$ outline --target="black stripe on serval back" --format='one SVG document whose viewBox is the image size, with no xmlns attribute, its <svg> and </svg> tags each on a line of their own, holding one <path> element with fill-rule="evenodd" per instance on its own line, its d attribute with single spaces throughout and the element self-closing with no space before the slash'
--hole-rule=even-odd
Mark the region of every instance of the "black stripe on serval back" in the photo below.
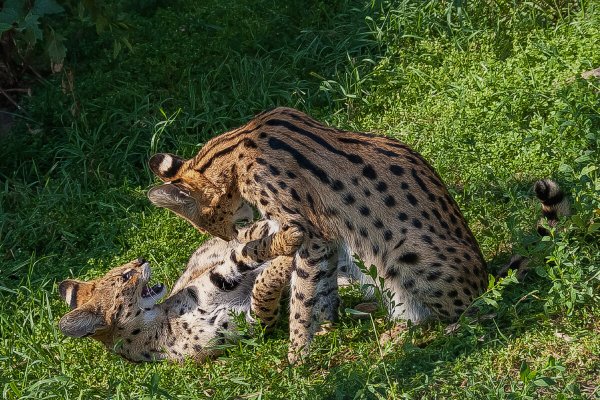
<svg viewBox="0 0 600 400">
<path fill-rule="evenodd" d="M 271 137 L 268 141 L 269 146 L 274 150 L 282 150 L 288 152 L 294 159 L 298 165 L 300 167 L 309 171 L 324 184 L 329 184 L 331 180 L 327 173 L 323 169 L 319 167 L 311 161 L 303 154 L 295 148 L 291 146 L 285 142 L 279 139 Z"/>
<path fill-rule="evenodd" d="M 344 157 L 349 161 L 355 164 L 362 164 L 363 162 L 362 158 L 359 155 L 348 153 L 333 146 L 325 140 L 320 136 L 315 134 L 296 125 L 295 125 L 288 121 L 276 119 L 269 119 L 265 124 L 269 126 L 276 126 L 283 127 L 293 132 L 301 135 L 310 139 L 316 143 L 323 147 L 330 152 Z"/>
</svg>

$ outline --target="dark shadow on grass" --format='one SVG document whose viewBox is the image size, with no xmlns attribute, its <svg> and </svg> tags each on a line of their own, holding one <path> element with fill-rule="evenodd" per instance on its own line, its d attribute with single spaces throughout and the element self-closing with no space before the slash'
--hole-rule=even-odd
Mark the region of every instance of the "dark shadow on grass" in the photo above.
<svg viewBox="0 0 600 400">
<path fill-rule="evenodd" d="M 319 0 L 280 2 L 266 0 L 208 4 L 185 1 L 130 1 L 125 5 L 132 28 L 130 33 L 135 52 L 123 52 L 114 60 L 107 52 L 113 44 L 95 35 L 77 35 L 77 40 L 68 37 L 69 57 L 64 74 L 54 75 L 34 89 L 33 96 L 23 100 L 29 118 L 13 124 L 10 135 L 0 137 L 0 166 L 2 219 L 1 256 L 11 266 L 26 265 L 29 258 L 55 257 L 59 264 L 71 266 L 92 257 L 102 257 L 121 250 L 118 245 L 126 231 L 130 211 L 141 211 L 152 207 L 145 199 L 131 195 L 131 190 L 149 185 L 153 180 L 145 164 L 153 151 L 169 151 L 191 156 L 209 138 L 244 122 L 257 112 L 279 105 L 316 109 L 331 106 L 331 96 L 319 90 L 320 80 L 311 73 L 331 79 L 347 64 L 348 58 L 377 57 L 377 48 L 370 39 L 365 17 L 374 12 L 367 4 L 358 6 L 347 0 L 339 0 L 325 4 Z M 33 280 L 48 272 L 33 270 Z M 25 270 L 10 272 L 21 277 Z M 72 89 L 64 83 L 72 80 Z"/>
<path fill-rule="evenodd" d="M 343 361 L 344 357 L 340 354 L 339 365 L 327 371 L 327 376 L 323 383 L 314 387 L 315 392 L 323 394 L 318 398 L 345 399 L 355 398 L 357 393 L 364 393 L 362 398 L 376 398 L 369 390 L 374 390 L 385 397 L 390 384 L 396 384 L 401 392 L 413 392 L 418 397 L 429 393 L 436 397 L 430 390 L 440 383 L 435 381 L 433 373 L 440 368 L 453 369 L 452 364 L 457 360 L 478 352 L 494 351 L 502 347 L 504 343 L 521 337 L 530 331 L 538 329 L 539 322 L 546 319 L 543 301 L 531 298 L 523 300 L 524 296 L 535 290 L 544 293 L 552 287 L 551 283 L 534 275 L 518 285 L 514 285 L 504 290 L 504 297 L 497 308 L 482 309 L 481 314 L 494 313 L 498 314 L 493 321 L 487 320 L 479 323 L 469 319 L 462 321 L 458 330 L 450 336 L 443 333 L 446 324 L 434 323 L 428 327 L 413 327 L 408 335 L 398 342 L 393 344 L 391 352 L 388 350 L 383 360 L 375 353 L 369 355 L 367 360 Z M 373 331 L 364 333 L 364 341 L 375 341 Z M 514 307 L 519 300 L 518 312 Z M 417 381 L 421 386 L 413 387 Z M 434 333 L 433 339 L 427 339 Z M 397 349 L 396 355 L 393 348 Z"/>
</svg>

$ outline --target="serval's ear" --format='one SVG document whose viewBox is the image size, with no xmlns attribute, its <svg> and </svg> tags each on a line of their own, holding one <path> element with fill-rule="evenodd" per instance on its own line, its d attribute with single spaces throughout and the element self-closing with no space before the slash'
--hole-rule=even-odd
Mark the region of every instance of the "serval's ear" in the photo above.
<svg viewBox="0 0 600 400">
<path fill-rule="evenodd" d="M 69 279 L 60 283 L 58 289 L 61 297 L 69 306 L 72 309 L 79 307 L 87 302 L 92 297 L 94 285 L 87 282 Z"/>
<path fill-rule="evenodd" d="M 170 209 L 177 213 L 181 213 L 183 210 L 196 207 L 196 203 L 193 197 L 188 192 L 181 189 L 177 186 L 173 184 L 169 183 L 157 186 L 150 189 L 147 195 L 151 202 L 156 206 Z"/>
<path fill-rule="evenodd" d="M 90 309 L 85 308 L 77 308 L 61 318 L 59 322 L 59 328 L 64 335 L 79 338 L 88 336 L 93 334 L 99 330 L 106 327 L 106 325 L 101 315 Z"/>
<path fill-rule="evenodd" d="M 166 182 L 172 180 L 179 172 L 185 161 L 185 160 L 175 155 L 166 153 L 159 153 L 152 156 L 149 161 L 149 165 L 152 172 L 162 180 Z"/>
</svg>

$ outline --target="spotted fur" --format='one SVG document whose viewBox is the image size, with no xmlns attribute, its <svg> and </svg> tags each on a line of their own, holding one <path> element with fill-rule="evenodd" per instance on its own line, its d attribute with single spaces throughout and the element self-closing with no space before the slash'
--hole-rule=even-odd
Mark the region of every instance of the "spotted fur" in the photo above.
<svg viewBox="0 0 600 400">
<path fill-rule="evenodd" d="M 236 246 L 240 246 L 238 242 L 228 242 L 215 238 L 203 244 L 191 257 L 185 271 L 175 284 L 171 293 L 162 303 L 156 304 L 167 292 L 163 285 L 148 287 L 151 271 L 148 263 L 142 259 L 114 268 L 101 278 L 91 281 L 67 280 L 60 283 L 58 292 L 72 310 L 60 319 L 59 326 L 64 334 L 74 337 L 91 337 L 101 342 L 110 350 L 131 361 L 181 360 L 187 357 L 200 360 L 220 353 L 216 346 L 236 337 L 234 314 L 243 314 L 248 322 L 254 322 L 256 314 L 268 327 L 276 321 L 284 282 L 288 280 L 291 260 L 287 257 L 276 258 L 271 263 L 268 274 L 264 274 L 269 263 L 251 267 L 236 259 Z M 256 234 L 268 235 L 274 225 L 269 221 L 264 221 L 257 225 Z M 243 235 L 248 238 L 256 237 L 251 235 Z"/>
<path fill-rule="evenodd" d="M 59 293 L 72 310 L 60 319 L 59 326 L 63 334 L 74 337 L 91 337 L 101 342 L 110 350 L 133 362 L 156 361 L 165 359 L 181 361 L 188 356 L 198 361 L 220 353 L 216 346 L 237 338 L 233 315 L 243 314 L 249 323 L 255 323 L 257 318 L 268 328 L 277 321 L 282 293 L 290 280 L 292 257 L 282 256 L 261 265 L 249 265 L 237 258 L 240 245 L 237 241 L 226 242 L 217 237 L 206 242 L 195 251 L 188 262 L 187 267 L 164 302 L 156 304 L 167 292 L 163 285 L 148 286 L 151 272 L 149 264 L 142 258 L 112 269 L 102 277 L 91 281 L 65 280 L 59 284 Z M 240 237 L 246 240 L 253 240 L 278 231 L 278 225 L 273 221 L 259 221 L 251 229 L 245 229 L 239 232 Z M 339 262 L 342 270 L 349 268 L 346 254 Z M 353 278 L 354 269 L 345 278 Z"/>
<path fill-rule="evenodd" d="M 422 156 L 406 145 L 394 139 L 328 127 L 299 111 L 287 108 L 279 108 L 259 115 L 245 125 L 210 140 L 194 158 L 185 160 L 171 154 L 156 154 L 149 160 L 150 167 L 165 183 L 150 190 L 148 196 L 155 205 L 168 208 L 189 221 L 198 229 L 223 238 L 236 236 L 236 220 L 240 214 L 248 214 L 247 203 L 256 207 L 263 216 L 278 222 L 281 229 L 272 235 L 247 243 L 239 257 L 260 262 L 281 255 L 292 256 L 290 327 L 290 360 L 294 361 L 305 351 L 322 319 L 336 318 L 337 306 L 336 260 L 339 248 L 358 255 L 367 265 L 374 265 L 393 297 L 389 305 L 391 316 L 418 323 L 432 316 L 445 320 L 455 320 L 488 285 L 486 267 L 479 247 L 457 205 L 440 177 Z"/>
</svg>

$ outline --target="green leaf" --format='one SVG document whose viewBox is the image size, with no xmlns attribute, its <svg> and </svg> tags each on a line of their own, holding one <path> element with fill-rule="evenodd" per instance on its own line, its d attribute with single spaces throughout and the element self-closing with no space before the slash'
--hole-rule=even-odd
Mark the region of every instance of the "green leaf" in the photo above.
<svg viewBox="0 0 600 400">
<path fill-rule="evenodd" d="M 41 16 L 63 12 L 65 9 L 54 0 L 36 0 L 30 12 Z"/>
<path fill-rule="evenodd" d="M 561 164 L 558 169 L 560 172 L 567 173 L 571 173 L 573 172 L 573 168 L 570 166 L 566 164 Z"/>
<path fill-rule="evenodd" d="M 498 306 L 498 304 L 496 300 L 490 298 L 484 297 L 483 296 L 483 301 L 488 305 L 493 306 L 491 307 L 497 308 Z"/>
<path fill-rule="evenodd" d="M 34 14 L 30 12 L 19 25 L 19 29 L 20 28 L 24 30 L 29 30 L 33 35 L 36 41 L 38 40 L 42 40 L 43 36 L 43 33 L 39 26 L 39 21 L 40 15 Z"/>
<path fill-rule="evenodd" d="M 13 27 L 12 23 L 10 23 L 0 22 L 0 34 L 1 34 L 12 29 Z"/>
<path fill-rule="evenodd" d="M 22 19 L 25 14 L 24 9 L 24 0 L 6 0 L 2 9 L 0 12 L 0 25 L 6 24 L 11 25 L 18 22 Z"/>
<path fill-rule="evenodd" d="M 592 223 L 588 228 L 588 233 L 592 233 L 600 229 L 600 223 Z"/>
<path fill-rule="evenodd" d="M 533 383 L 535 386 L 542 387 L 546 387 L 555 385 L 556 383 L 554 380 L 548 377 L 541 377 L 533 381 Z"/>
<path fill-rule="evenodd" d="M 361 317 L 368 317 L 372 314 L 367 313 L 357 310 L 350 308 L 345 308 L 345 310 L 346 314 L 351 315 L 353 315 Z"/>
<path fill-rule="evenodd" d="M 115 40 L 113 44 L 113 59 L 116 59 L 120 52 L 122 48 L 122 46 L 120 42 L 116 40 Z"/>
<path fill-rule="evenodd" d="M 596 170 L 597 170 L 597 166 L 593 165 L 586 165 L 588 166 L 583 167 L 580 174 L 583 175 L 589 175 L 591 171 L 592 172 Z"/>
<path fill-rule="evenodd" d="M 63 43 L 65 39 L 63 36 L 55 32 L 53 32 L 48 38 L 47 47 L 47 51 L 50 58 L 52 62 L 57 63 L 61 63 L 64 59 L 66 55 L 66 49 Z"/>
</svg>

